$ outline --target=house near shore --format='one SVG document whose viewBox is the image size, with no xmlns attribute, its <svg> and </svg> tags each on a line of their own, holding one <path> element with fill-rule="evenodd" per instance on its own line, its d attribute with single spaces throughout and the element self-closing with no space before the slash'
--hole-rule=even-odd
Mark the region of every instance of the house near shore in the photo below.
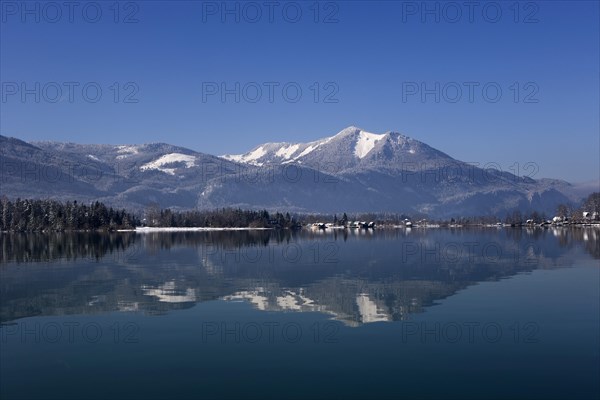
<svg viewBox="0 0 600 400">
<path fill-rule="evenodd" d="M 596 221 L 600 220 L 600 216 L 598 212 L 592 212 L 584 211 L 582 214 L 584 220 L 591 221 Z"/>
</svg>

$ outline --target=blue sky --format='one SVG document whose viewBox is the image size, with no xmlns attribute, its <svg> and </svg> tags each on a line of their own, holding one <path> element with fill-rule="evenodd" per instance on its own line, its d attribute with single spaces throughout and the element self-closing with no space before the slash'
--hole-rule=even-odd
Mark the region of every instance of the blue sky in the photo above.
<svg viewBox="0 0 600 400">
<path fill-rule="evenodd" d="M 223 16 L 222 2 L 169 2 L 153 1 L 121 2 L 116 14 L 113 1 L 77 2 L 71 16 L 62 1 L 49 6 L 44 3 L 2 2 L 0 32 L 1 134 L 28 140 L 52 140 L 91 143 L 127 143 L 166 142 L 213 154 L 244 152 L 258 144 L 270 141 L 309 141 L 336 133 L 351 124 L 372 132 L 399 131 L 462 160 L 483 164 L 494 162 L 506 171 L 533 161 L 540 167 L 535 177 L 555 177 L 577 182 L 600 179 L 599 72 L 599 3 L 595 1 L 477 2 L 470 11 L 462 2 L 319 2 L 308 1 L 280 2 L 270 10 L 263 2 L 229 2 Z M 222 98 L 222 88 L 230 91 Z"/>
</svg>

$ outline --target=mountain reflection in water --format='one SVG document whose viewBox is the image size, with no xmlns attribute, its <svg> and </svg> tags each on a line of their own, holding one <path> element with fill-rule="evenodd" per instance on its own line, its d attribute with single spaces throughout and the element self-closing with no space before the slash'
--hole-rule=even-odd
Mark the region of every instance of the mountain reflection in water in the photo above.
<svg viewBox="0 0 600 400">
<path fill-rule="evenodd" d="M 469 286 L 483 281 L 496 280 L 532 270 L 570 266 L 577 259 L 600 259 L 600 231 L 596 228 L 506 229 L 352 230 L 327 232 L 297 231 L 231 231 L 197 232 L 0 234 L 0 322 L 8 323 L 20 318 L 36 316 L 103 313 L 115 311 L 163 314 L 173 310 L 189 308 L 200 302 L 220 299 L 228 301 L 248 301 L 259 310 L 324 313 L 351 326 L 374 322 L 402 320 Z"/>
</svg>

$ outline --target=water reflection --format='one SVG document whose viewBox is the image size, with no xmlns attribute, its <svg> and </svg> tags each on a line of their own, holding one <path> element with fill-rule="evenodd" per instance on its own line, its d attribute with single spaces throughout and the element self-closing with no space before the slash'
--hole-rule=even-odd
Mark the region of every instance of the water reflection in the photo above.
<svg viewBox="0 0 600 400">
<path fill-rule="evenodd" d="M 39 233 L 0 233 L 0 263 L 6 263 L 10 262 L 23 263 L 42 261 L 52 261 L 61 260 L 76 261 L 82 258 L 95 259 L 97 260 L 109 255 L 124 251 L 135 243 L 136 234 L 132 232 L 116 233 L 87 232 L 77 233 L 54 232 L 45 234 Z"/>
<path fill-rule="evenodd" d="M 249 302 L 259 310 L 324 313 L 351 326 L 375 322 L 402 320 L 477 282 L 500 279 L 535 269 L 569 266 L 579 259 L 600 259 L 600 231 L 593 228 L 517 229 L 463 229 L 362 230 L 322 232 L 304 231 L 240 231 L 144 233 L 94 233 L 0 234 L 0 322 L 7 323 L 27 316 L 106 313 L 111 311 L 138 312 L 153 315 L 191 307 L 200 302 L 218 299 Z"/>
</svg>

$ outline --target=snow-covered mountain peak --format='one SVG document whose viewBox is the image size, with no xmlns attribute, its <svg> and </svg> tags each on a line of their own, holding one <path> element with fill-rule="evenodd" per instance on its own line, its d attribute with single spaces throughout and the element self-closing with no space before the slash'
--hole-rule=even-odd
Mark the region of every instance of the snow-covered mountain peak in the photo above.
<svg viewBox="0 0 600 400">
<path fill-rule="evenodd" d="M 386 137 L 386 134 L 375 134 L 364 131 L 360 131 L 358 135 L 354 149 L 354 153 L 357 157 L 361 159 L 368 155 L 370 151 L 374 148 L 377 143 Z"/>
<path fill-rule="evenodd" d="M 259 166 L 267 164 L 286 164 L 294 162 L 313 167 L 326 163 L 331 165 L 335 164 L 339 170 L 356 167 L 366 162 L 371 165 L 374 158 L 382 162 L 395 160 L 412 155 L 418 156 L 421 143 L 397 132 L 373 133 L 355 126 L 349 126 L 332 136 L 305 143 L 290 143 L 286 142 L 274 143 L 266 143 L 258 146 L 245 154 L 229 155 L 222 156 L 227 160 Z"/>
<path fill-rule="evenodd" d="M 406 165 L 432 165 L 452 161 L 452 158 L 419 141 L 393 131 L 382 133 L 371 132 L 356 126 L 349 126 L 334 134 L 306 142 L 272 142 L 261 144 L 242 154 L 225 155 L 221 157 L 232 162 L 257 167 L 276 165 L 298 164 L 321 171 L 326 168 L 329 173 L 355 173 L 359 171 L 386 170 L 400 170 Z M 158 171 L 171 175 L 184 169 L 193 168 L 188 160 L 181 157 L 196 155 L 188 149 L 161 143 L 108 145 L 47 144 L 41 143 L 42 148 L 81 153 L 87 160 L 101 163 L 114 161 L 132 166 L 136 163 L 138 171 Z M 180 154 L 185 156 L 172 159 L 166 156 L 170 154 Z"/>
<path fill-rule="evenodd" d="M 362 131 L 362 129 L 358 127 L 354 126 L 350 126 L 345 128 L 336 134 L 332 137 L 330 138 L 341 137 L 350 135 L 354 135 Z"/>
</svg>

